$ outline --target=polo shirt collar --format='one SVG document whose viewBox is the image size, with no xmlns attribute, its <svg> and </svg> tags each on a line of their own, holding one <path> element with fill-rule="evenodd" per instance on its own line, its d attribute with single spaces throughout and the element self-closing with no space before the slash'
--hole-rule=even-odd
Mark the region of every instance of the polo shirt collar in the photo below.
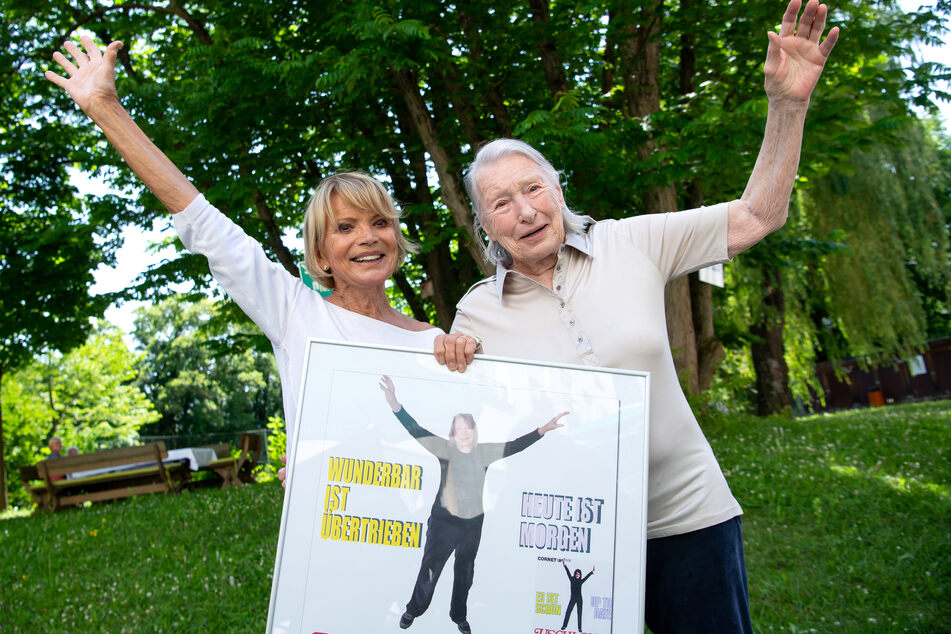
<svg viewBox="0 0 951 634">
<path fill-rule="evenodd" d="M 564 244 L 566 246 L 571 247 L 589 257 L 593 257 L 591 240 L 587 232 L 583 234 L 571 232 L 568 232 Z M 503 291 L 506 276 L 511 270 L 505 267 L 501 263 L 497 263 L 496 272 L 496 281 L 499 303 L 503 304 Z"/>
</svg>

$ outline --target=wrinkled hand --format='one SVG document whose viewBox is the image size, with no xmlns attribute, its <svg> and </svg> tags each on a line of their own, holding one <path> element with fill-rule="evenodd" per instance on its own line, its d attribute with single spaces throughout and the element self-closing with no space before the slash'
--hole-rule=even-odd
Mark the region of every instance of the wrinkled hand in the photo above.
<svg viewBox="0 0 951 634">
<path fill-rule="evenodd" d="M 282 488 L 286 488 L 286 469 L 287 468 L 283 467 L 278 470 L 277 476 L 280 482 L 281 482 Z M 286 454 L 282 454 L 281 459 L 282 463 L 286 465 L 286 461 L 287 459 Z"/>
<path fill-rule="evenodd" d="M 398 412 L 402 407 L 395 395 L 395 386 L 392 380 L 389 376 L 383 375 L 381 378 L 379 385 L 380 389 L 383 390 L 386 400 L 389 405 L 394 412 Z"/>
<path fill-rule="evenodd" d="M 104 100 L 118 100 L 115 84 L 115 65 L 118 52 L 122 45 L 118 40 L 110 43 L 103 54 L 93 40 L 86 35 L 79 38 L 85 53 L 72 41 L 65 42 L 64 47 L 75 61 L 75 63 L 58 51 L 53 54 L 53 58 L 68 75 L 68 79 L 51 71 L 44 72 L 46 78 L 66 91 L 83 111 L 89 114 L 92 107 Z"/>
<path fill-rule="evenodd" d="M 447 335 L 438 335 L 434 342 L 434 353 L 436 360 L 439 364 L 444 365 L 450 370 L 455 370 L 461 373 L 465 371 L 466 367 L 473 362 L 475 353 L 481 346 L 481 342 L 475 337 L 458 333 L 451 333 Z"/>
<path fill-rule="evenodd" d="M 564 425 L 558 422 L 561 418 L 569 414 L 571 412 L 565 411 L 560 413 L 554 417 L 544 425 L 538 428 L 538 433 L 543 436 L 548 432 L 558 428 L 564 427 Z"/>
<path fill-rule="evenodd" d="M 820 44 L 829 8 L 817 0 L 808 0 L 797 25 L 797 18 L 802 0 L 791 0 L 782 19 L 780 33 L 768 32 L 769 44 L 764 68 L 766 93 L 770 99 L 787 100 L 791 102 L 808 102 L 823 69 L 824 65 L 838 38 L 839 28 L 834 26 Z"/>
</svg>

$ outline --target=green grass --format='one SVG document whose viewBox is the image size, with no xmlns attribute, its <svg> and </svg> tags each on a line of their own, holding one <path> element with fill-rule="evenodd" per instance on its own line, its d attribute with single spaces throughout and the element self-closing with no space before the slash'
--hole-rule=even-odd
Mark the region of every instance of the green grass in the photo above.
<svg viewBox="0 0 951 634">
<path fill-rule="evenodd" d="M 951 632 L 951 401 L 941 401 L 790 420 L 778 418 L 719 417 L 704 421 L 704 429 L 745 512 L 744 526 L 754 624 L 758 632 Z M 251 632 L 264 630 L 282 498 L 281 488 L 274 482 L 223 491 L 200 491 L 173 496 L 147 496 L 44 516 L 9 515 L 0 528 L 0 632 Z"/>
<path fill-rule="evenodd" d="M 774 418 L 712 423 L 705 428 L 734 492 L 745 509 L 744 528 L 753 618 L 758 631 L 813 632 L 949 632 L 951 623 L 951 401 L 938 401 L 790 420 Z"/>
</svg>

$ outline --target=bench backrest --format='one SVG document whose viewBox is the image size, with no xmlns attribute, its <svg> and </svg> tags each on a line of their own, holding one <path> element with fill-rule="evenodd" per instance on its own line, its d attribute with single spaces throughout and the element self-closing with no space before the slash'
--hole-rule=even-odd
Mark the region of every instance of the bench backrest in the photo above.
<svg viewBox="0 0 951 634">
<path fill-rule="evenodd" d="M 20 479 L 24 484 L 28 484 L 32 481 L 39 480 L 40 478 L 36 465 L 19 466 Z"/>
<path fill-rule="evenodd" d="M 149 443 L 151 444 L 119 448 L 54 459 L 48 459 L 37 463 L 36 467 L 41 478 L 64 476 L 79 471 L 116 467 L 143 462 L 159 462 L 167 457 L 167 451 L 164 442 Z"/>
<path fill-rule="evenodd" d="M 252 464 L 256 464 L 259 458 L 262 447 L 262 439 L 260 435 L 256 434 L 249 434 L 245 433 L 240 436 L 240 446 L 242 453 L 246 459 L 250 461 Z"/>
<path fill-rule="evenodd" d="M 199 448 L 204 448 L 213 449 L 218 459 L 231 457 L 231 443 L 217 443 L 219 444 L 205 445 Z"/>
</svg>

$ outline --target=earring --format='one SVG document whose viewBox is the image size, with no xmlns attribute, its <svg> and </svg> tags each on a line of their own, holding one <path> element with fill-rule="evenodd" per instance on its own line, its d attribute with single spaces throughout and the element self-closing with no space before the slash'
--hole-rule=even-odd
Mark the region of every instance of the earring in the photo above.
<svg viewBox="0 0 951 634">
<path fill-rule="evenodd" d="M 324 265 L 322 268 L 324 272 L 329 272 L 330 268 L 329 265 Z"/>
</svg>

